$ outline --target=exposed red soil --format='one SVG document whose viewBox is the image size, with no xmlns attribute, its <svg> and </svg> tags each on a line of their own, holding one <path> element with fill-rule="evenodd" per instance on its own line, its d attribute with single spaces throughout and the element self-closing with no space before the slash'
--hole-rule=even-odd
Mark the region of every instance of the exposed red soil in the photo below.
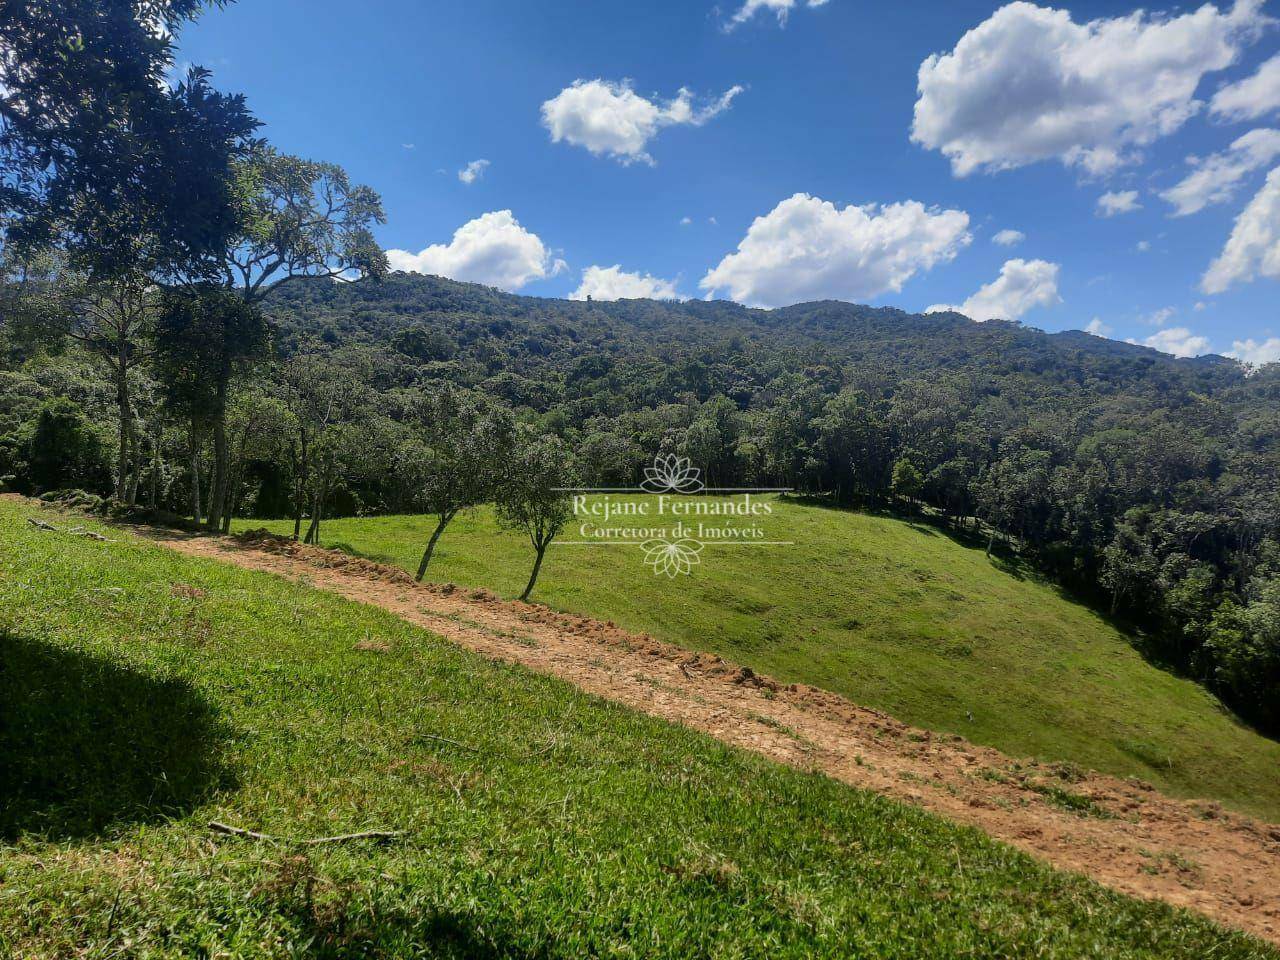
<svg viewBox="0 0 1280 960">
<path fill-rule="evenodd" d="M 1184 801 L 1162 795 L 1147 784 L 1054 764 L 1012 758 L 958 737 L 912 728 L 885 714 L 805 684 L 784 684 L 713 655 L 693 652 L 589 618 L 558 613 L 540 605 L 504 601 L 489 592 L 446 584 L 417 584 L 405 571 L 334 551 L 307 547 L 259 530 L 229 539 L 151 532 L 142 533 L 177 551 L 308 581 L 316 587 L 384 609 L 471 650 L 565 679 L 589 692 L 708 733 L 725 742 L 859 787 L 874 790 L 978 828 L 1061 869 L 1079 872 L 1124 893 L 1188 908 L 1280 944 L 1280 828 L 1226 810 L 1213 801 Z"/>
</svg>

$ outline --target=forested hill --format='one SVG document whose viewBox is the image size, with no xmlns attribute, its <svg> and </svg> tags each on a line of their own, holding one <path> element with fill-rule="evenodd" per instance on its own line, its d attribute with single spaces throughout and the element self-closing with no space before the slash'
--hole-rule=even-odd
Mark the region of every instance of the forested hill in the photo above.
<svg viewBox="0 0 1280 960">
<path fill-rule="evenodd" d="M 891 309 L 820 301 L 767 312 L 724 302 L 574 302 L 513 296 L 484 287 L 397 273 L 379 281 L 284 284 L 269 303 L 283 355 L 323 355 L 369 385 L 394 420 L 406 397 L 451 382 L 511 407 L 539 429 L 565 438 L 584 477 L 598 483 L 633 483 L 658 451 L 688 456 L 719 484 L 787 484 L 838 503 L 913 511 L 929 508 L 958 528 L 990 537 L 1135 626 L 1153 655 L 1206 681 L 1232 705 L 1268 730 L 1280 725 L 1280 364 L 1252 372 L 1221 356 L 1187 360 L 1078 332 L 1051 334 L 1008 322 L 975 323 L 954 313 L 914 315 Z M 375 470 L 373 479 L 349 484 L 363 510 L 401 507 Z"/>
<path fill-rule="evenodd" d="M 631 380 L 623 364 L 652 386 L 663 385 L 666 401 L 690 393 L 702 399 L 722 393 L 746 402 L 750 390 L 780 372 L 803 371 L 830 380 L 847 364 L 880 372 L 887 382 L 945 373 L 1000 378 L 1021 373 L 1049 392 L 1106 396 L 1129 392 L 1176 405 L 1198 395 L 1238 391 L 1247 396 L 1275 395 L 1280 369 L 1248 375 L 1237 362 L 1214 356 L 1182 361 L 1154 350 L 1073 331 L 1053 334 L 998 320 L 979 324 L 955 313 L 916 314 L 833 301 L 806 303 L 772 311 L 751 309 L 728 301 L 628 301 L 592 303 L 512 295 L 488 287 L 398 272 L 379 282 L 337 283 L 327 280 L 293 282 L 274 292 L 269 304 L 285 354 L 306 349 L 306 342 L 317 337 L 334 346 L 392 346 L 395 356 L 394 380 L 446 373 L 478 386 L 491 376 L 510 387 L 511 375 L 537 374 L 543 388 L 519 399 L 544 410 L 552 400 L 546 376 L 567 394 L 608 374 L 615 381 Z"/>
</svg>

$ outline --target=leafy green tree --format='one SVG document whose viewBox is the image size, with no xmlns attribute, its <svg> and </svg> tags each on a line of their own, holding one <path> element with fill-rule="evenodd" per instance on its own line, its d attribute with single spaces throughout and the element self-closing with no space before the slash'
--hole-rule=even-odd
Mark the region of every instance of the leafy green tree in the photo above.
<svg viewBox="0 0 1280 960">
<path fill-rule="evenodd" d="M 266 354 L 270 334 L 259 309 L 215 286 L 205 285 L 166 294 L 156 316 L 156 367 L 170 406 L 181 413 L 189 425 L 193 517 L 200 522 L 199 465 L 201 440 L 207 430 L 213 433 L 215 470 L 206 522 L 211 529 L 221 529 L 230 455 L 226 432 L 226 413 L 233 378 Z"/>
<path fill-rule="evenodd" d="M 573 516 L 571 499 L 565 491 L 576 482 L 570 452 L 564 443 L 554 436 L 522 441 L 513 457 L 505 480 L 498 492 L 497 513 L 500 522 L 527 535 L 535 552 L 535 559 L 530 578 L 519 599 L 527 602 L 535 586 L 547 548 Z"/>
<path fill-rule="evenodd" d="M 135 0 L 7 0 L 0 10 L 0 168 L 0 211 L 8 241 L 32 251 L 56 244 L 70 255 L 71 265 L 101 279 L 127 272 L 139 263 L 196 271 L 222 250 L 238 225 L 227 174 L 231 161 L 245 152 L 257 125 L 240 97 L 222 95 L 210 87 L 206 70 L 192 69 L 183 83 L 171 87 L 165 75 L 173 68 L 172 36 L 206 5 L 198 0 L 170 0 L 140 3 Z"/>
<path fill-rule="evenodd" d="M 891 481 L 891 491 L 894 496 L 906 500 L 909 504 L 913 504 L 923 488 L 924 478 L 918 468 L 907 458 L 901 458 L 894 465 Z"/>
<path fill-rule="evenodd" d="M 378 194 L 369 187 L 353 184 L 341 166 L 290 156 L 261 144 L 234 167 L 233 182 L 240 232 L 226 244 L 219 267 L 224 284 L 248 303 L 258 303 L 281 285 L 303 278 L 342 278 L 352 273 L 381 278 L 387 271 L 386 256 L 372 234 L 372 226 L 386 221 Z"/>
<path fill-rule="evenodd" d="M 418 411 L 418 441 L 400 457 L 416 506 L 437 520 L 416 573 L 416 580 L 423 581 L 438 542 L 448 525 L 460 511 L 473 507 L 494 496 L 502 483 L 514 442 L 515 427 L 510 414 L 500 409 L 486 410 L 473 398 L 447 388 L 424 399 Z"/>
</svg>

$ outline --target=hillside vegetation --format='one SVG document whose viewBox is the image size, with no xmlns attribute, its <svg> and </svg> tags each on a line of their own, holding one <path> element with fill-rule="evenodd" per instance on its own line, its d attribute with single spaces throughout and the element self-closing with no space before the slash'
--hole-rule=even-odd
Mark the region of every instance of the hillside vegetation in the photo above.
<svg viewBox="0 0 1280 960">
<path fill-rule="evenodd" d="M 711 651 L 787 681 L 812 683 L 920 726 L 956 733 L 1011 754 L 1067 761 L 1119 775 L 1136 775 L 1176 795 L 1215 798 L 1275 822 L 1280 821 L 1280 745 L 1237 722 L 1200 686 L 1151 666 L 1134 649 L 1130 640 L 1096 613 L 1066 598 L 1049 584 L 920 524 L 790 502 L 778 502 L 768 524 L 769 537 L 795 542 L 794 547 L 706 547 L 692 577 L 655 577 L 636 548 L 553 545 L 539 582 L 537 598 L 559 608 L 587 614 L 694 649 Z M 487 509 L 460 516 L 441 540 L 427 578 L 486 587 L 510 598 L 523 588 L 532 556 L 527 540 L 497 527 Z M 322 542 L 414 571 L 433 524 L 428 517 L 396 516 L 329 521 Z M 266 527 L 285 534 L 290 525 L 270 522 Z"/>
<path fill-rule="evenodd" d="M 297 279 L 254 293 L 255 307 L 232 311 L 225 294 L 142 303 L 145 322 L 124 339 L 84 328 L 82 300 L 10 289 L 59 317 L 34 340 L 19 323 L 0 330 L 0 476 L 21 493 L 76 487 L 227 526 L 230 516 L 289 517 L 311 538 L 330 515 L 423 513 L 502 498 L 515 490 L 510 464 L 538 449 L 557 451 L 541 458 L 588 485 L 631 486 L 658 453 L 688 457 L 713 485 L 791 486 L 834 505 L 893 512 L 921 502 L 958 531 L 988 530 L 1011 553 L 1098 608 L 1135 622 L 1152 657 L 1201 682 L 1257 728 L 1274 735 L 1280 724 L 1280 365 L 1252 373 L 1223 357 L 1186 360 L 1080 333 L 1048 334 L 1018 325 L 823 301 L 762 312 L 730 303 L 583 303 L 524 297 L 438 278 L 392 274 L 355 283 Z M 120 380 L 119 356 L 139 358 Z"/>
<path fill-rule="evenodd" d="M 1272 957 L 1271 949 L 1164 905 L 1127 899 L 916 810 L 723 747 L 709 738 L 608 705 L 556 681 L 478 658 L 392 617 L 285 580 L 181 557 L 100 526 L 116 544 L 39 531 L 25 523 L 30 507 L 0 500 L 0 646 L 0 755 L 9 783 L 0 829 L 0 953 L 31 958 L 74 955 L 340 957 L 823 956 Z M 204 825 L 211 818 L 281 836 L 308 838 L 373 828 L 407 831 L 402 842 L 333 844 L 298 850 L 272 843 L 212 837 Z"/>
</svg>

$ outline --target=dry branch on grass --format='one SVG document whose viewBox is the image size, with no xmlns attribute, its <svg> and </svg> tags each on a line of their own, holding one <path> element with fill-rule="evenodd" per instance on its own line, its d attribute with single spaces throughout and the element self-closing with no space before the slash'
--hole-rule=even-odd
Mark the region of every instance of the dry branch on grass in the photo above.
<svg viewBox="0 0 1280 960">
<path fill-rule="evenodd" d="M 366 831 L 348 834 L 306 839 L 295 839 L 267 834 L 233 826 L 216 821 L 210 821 L 207 828 L 216 833 L 270 842 L 312 846 L 369 839 L 384 842 L 401 839 L 406 835 L 403 831 Z"/>
<path fill-rule="evenodd" d="M 83 537 L 105 543 L 113 543 L 117 542 L 93 531 L 87 530 L 81 526 L 60 530 L 51 524 L 37 518 L 28 518 L 28 523 L 40 530 L 48 532 L 61 533 Z"/>
</svg>

